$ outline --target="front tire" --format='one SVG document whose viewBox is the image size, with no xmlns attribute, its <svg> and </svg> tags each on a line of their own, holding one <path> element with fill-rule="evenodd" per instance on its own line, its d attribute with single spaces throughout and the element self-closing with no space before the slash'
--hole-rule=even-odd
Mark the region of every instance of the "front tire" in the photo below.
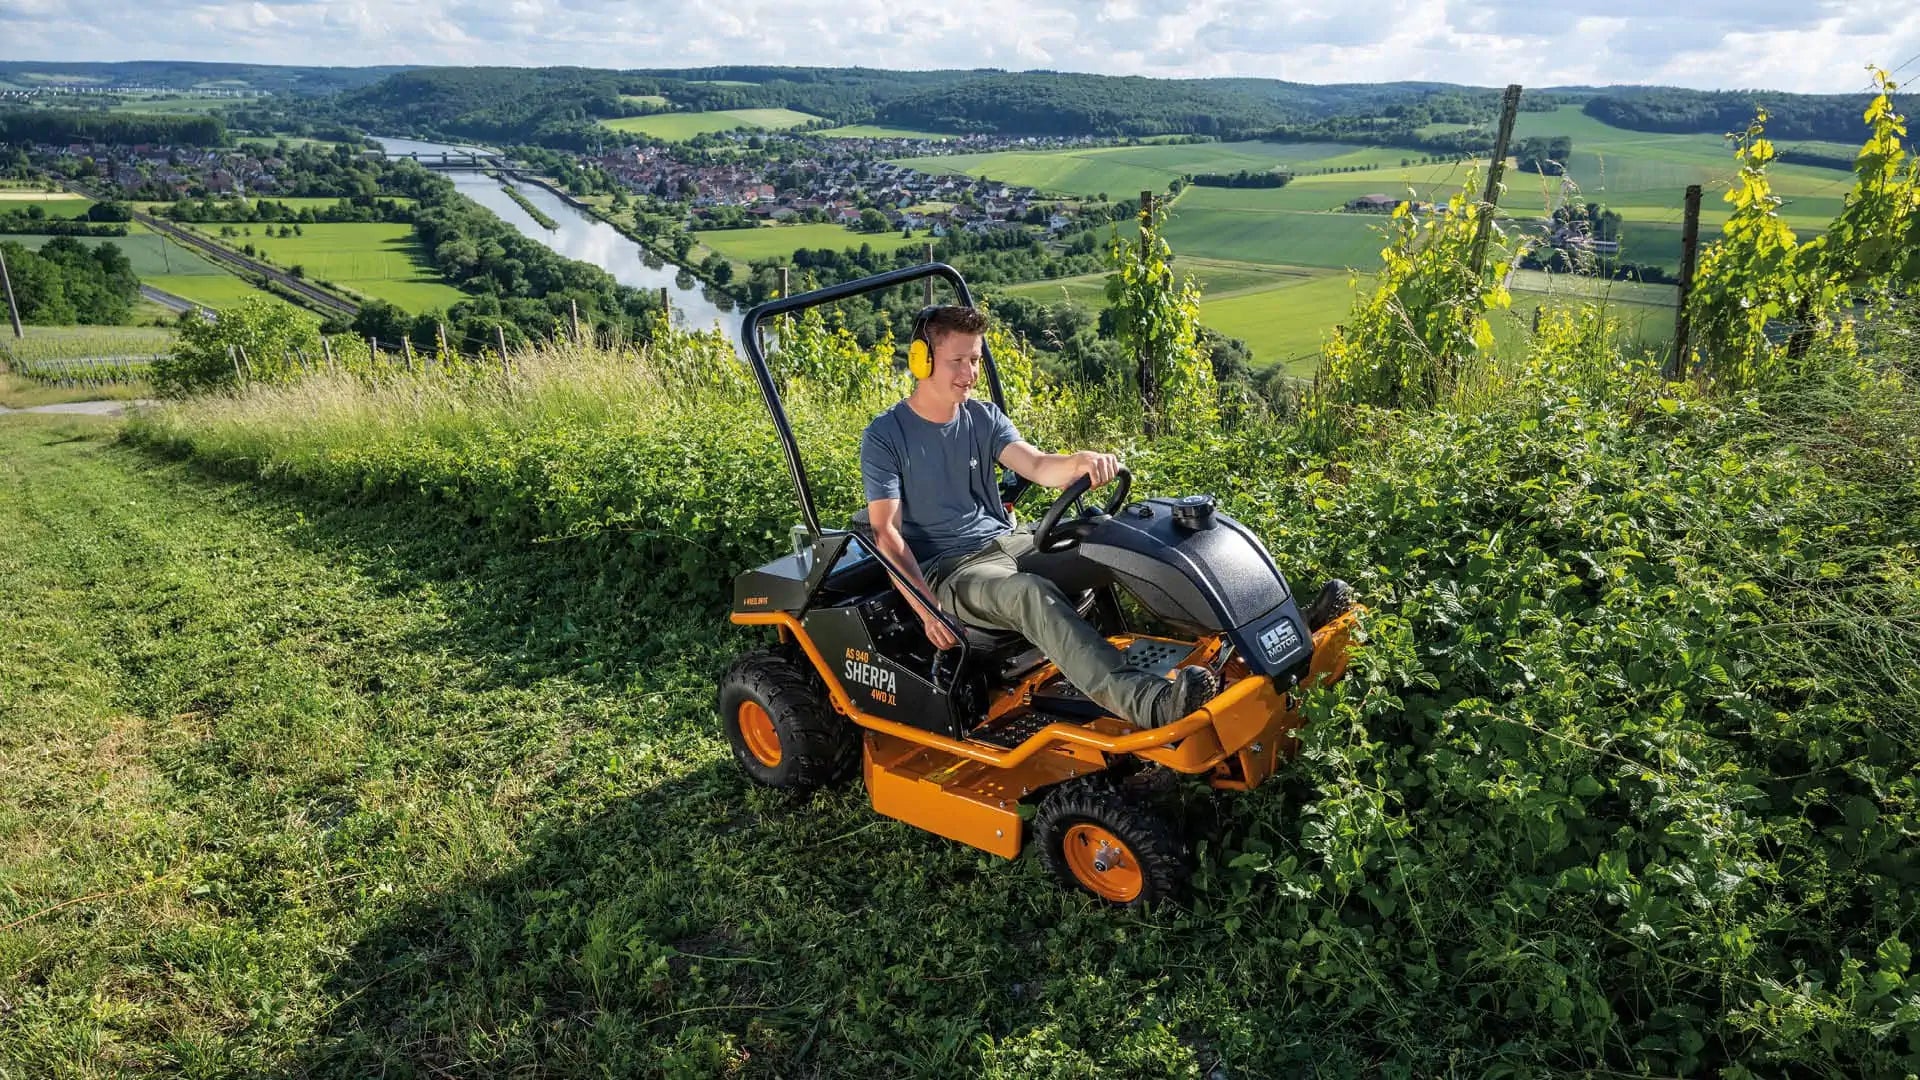
<svg viewBox="0 0 1920 1080">
<path fill-rule="evenodd" d="M 745 654 L 735 661 L 721 681 L 718 700 L 721 723 L 738 765 L 755 781 L 770 787 L 806 791 L 849 779 L 858 763 L 860 742 L 857 729 L 827 707 L 814 674 L 778 652 L 763 650 Z"/>
<path fill-rule="evenodd" d="M 1033 836 L 1049 869 L 1064 886 L 1089 894 L 1109 905 L 1134 909 L 1177 897 L 1189 878 L 1182 848 L 1169 821 L 1153 808 L 1127 799 L 1115 791 L 1071 785 L 1058 790 L 1043 802 L 1033 821 Z"/>
</svg>

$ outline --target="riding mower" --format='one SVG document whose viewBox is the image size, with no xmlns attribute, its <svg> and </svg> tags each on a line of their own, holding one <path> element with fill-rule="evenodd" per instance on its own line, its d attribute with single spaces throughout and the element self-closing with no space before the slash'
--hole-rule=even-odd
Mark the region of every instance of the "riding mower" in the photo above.
<svg viewBox="0 0 1920 1080">
<path fill-rule="evenodd" d="M 1304 613 L 1260 541 L 1203 495 L 1130 501 L 1131 474 L 1121 469 L 1103 506 L 1068 514 L 1090 486 L 1084 476 L 1058 495 L 1034 525 L 1034 554 L 1021 568 L 1051 577 L 1135 668 L 1168 677 L 1186 664 L 1208 665 L 1222 690 L 1201 708 L 1164 726 L 1142 730 L 1110 714 L 1067 682 L 1048 659 L 1015 633 L 964 625 L 942 613 L 960 645 L 936 651 L 901 593 L 913 587 L 880 553 L 860 511 L 846 529 L 822 529 L 798 448 L 759 342 L 759 325 L 773 317 L 931 277 L 946 279 L 964 305 L 972 299 L 957 270 L 930 262 L 760 304 L 743 318 L 742 343 L 782 443 L 805 525 L 795 527 L 794 551 L 735 578 L 731 621 L 774 628 L 779 645 L 739 657 L 718 688 L 720 718 L 738 764 L 756 782 L 779 788 L 810 789 L 848 779 L 859 763 L 875 811 L 1003 857 L 1016 858 L 1030 839 L 1059 880 L 1114 905 L 1145 905 L 1178 893 L 1185 881 L 1184 843 L 1148 797 L 1154 776 L 1193 774 L 1217 789 L 1247 790 L 1263 782 L 1295 744 L 1301 688 L 1341 678 L 1357 611 L 1345 583 L 1330 581 Z M 983 349 L 984 374 L 995 405 L 1006 406 L 990 352 Z M 1027 483 L 1008 472 L 999 483 L 1009 511 Z M 1155 632 L 1130 630 L 1126 595 Z"/>
</svg>

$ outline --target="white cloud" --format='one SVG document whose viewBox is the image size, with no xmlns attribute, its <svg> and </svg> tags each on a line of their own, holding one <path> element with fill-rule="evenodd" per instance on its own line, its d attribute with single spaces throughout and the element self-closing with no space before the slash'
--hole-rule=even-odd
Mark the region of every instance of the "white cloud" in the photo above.
<svg viewBox="0 0 1920 1080">
<path fill-rule="evenodd" d="M 614 68 L 691 66 L 730 63 L 930 68 L 1034 68 L 1172 77 L 1251 76 L 1314 82 L 1429 80 L 1488 86 L 1652 82 L 1711 88 L 1760 86 L 1808 92 L 1849 92 L 1865 85 L 1864 64 L 1897 65 L 1920 51 L 1920 10 L 1908 0 L 1706 0 L 1615 0 L 1604 8 L 1553 7 L 1522 0 L 1295 0 L 979 0 L 915 13 L 889 0 L 841 0 L 828 6 L 776 0 L 415 0 L 232 0 L 0 0 L 0 33 L 8 59 L 68 60 L 183 59 L 312 65 L 431 64 L 575 65 Z"/>
</svg>

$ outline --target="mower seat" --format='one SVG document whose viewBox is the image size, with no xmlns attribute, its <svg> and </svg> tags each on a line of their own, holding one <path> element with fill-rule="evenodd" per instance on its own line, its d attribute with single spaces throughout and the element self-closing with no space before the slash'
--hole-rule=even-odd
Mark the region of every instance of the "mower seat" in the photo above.
<svg viewBox="0 0 1920 1080">
<path fill-rule="evenodd" d="M 968 648 L 981 658 L 999 658 L 1023 652 L 1032 647 L 1022 635 L 1014 631 L 984 627 L 962 622 Z M 853 513 L 848 528 L 871 542 L 874 537 L 868 509 L 863 508 Z M 1070 599 L 1083 618 L 1091 611 L 1094 600 L 1094 591 L 1088 590 Z"/>
</svg>

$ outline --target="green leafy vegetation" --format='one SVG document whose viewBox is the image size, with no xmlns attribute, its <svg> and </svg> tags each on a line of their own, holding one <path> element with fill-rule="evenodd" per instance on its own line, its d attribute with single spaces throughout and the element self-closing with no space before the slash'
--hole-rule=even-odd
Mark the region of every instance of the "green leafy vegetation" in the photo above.
<svg viewBox="0 0 1920 1080">
<path fill-rule="evenodd" d="M 0 241 L 0 250 L 9 274 L 12 298 L 22 322 L 44 325 L 87 324 L 115 324 L 127 321 L 138 294 L 139 282 L 126 255 L 118 247 L 106 242 L 91 248 L 70 237 L 55 237 L 38 246 L 37 251 L 9 241 Z"/>
</svg>

